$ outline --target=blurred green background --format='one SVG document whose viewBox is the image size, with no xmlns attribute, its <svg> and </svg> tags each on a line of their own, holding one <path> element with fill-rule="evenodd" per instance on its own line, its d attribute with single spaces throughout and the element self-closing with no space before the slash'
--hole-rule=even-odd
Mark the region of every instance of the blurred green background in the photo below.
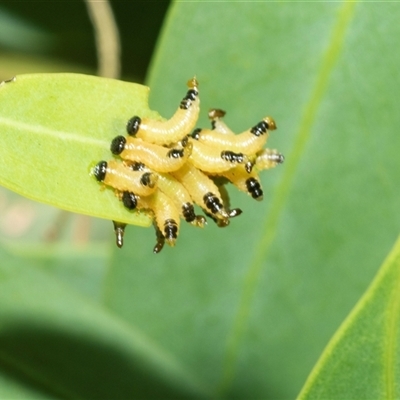
<svg viewBox="0 0 400 400">
<path fill-rule="evenodd" d="M 111 2 L 121 36 L 122 79 L 148 83 L 151 88 L 150 106 L 166 117 L 172 114 L 184 92 L 184 82 L 195 73 L 200 81 L 202 110 L 199 126 L 207 125 L 206 110 L 213 106 L 228 110 L 227 123 L 239 132 L 269 113 L 277 120 L 278 130 L 272 134 L 268 145 L 286 155 L 285 165 L 261 175 L 266 194 L 263 203 L 257 203 L 243 194 L 232 191 L 232 203 L 245 211 L 224 231 L 210 224 L 202 231 L 183 224 L 177 245 L 153 256 L 154 230 L 129 226 L 124 249 L 116 250 L 110 222 L 70 214 L 29 201 L 7 191 L 0 192 L 2 262 L 0 273 L 0 398 L 180 398 L 211 397 L 268 399 L 295 398 L 328 342 L 369 285 L 396 240 L 400 228 L 399 137 L 400 114 L 397 109 L 400 81 L 399 26 L 400 9 L 397 4 L 378 2 L 174 2 L 124 2 Z M 69 71 L 96 74 L 97 67 L 94 31 L 82 2 L 8 2 L 0 4 L 0 80 L 20 73 Z M 380 302 L 368 291 L 370 303 L 364 302 L 366 320 L 352 319 L 355 334 L 332 357 L 330 367 L 321 377 L 316 398 L 390 398 L 398 397 L 398 300 L 395 295 Z M 380 292 L 393 293 L 399 274 L 396 262 L 391 263 L 394 278 Z M 347 371 L 345 384 L 340 372 Z M 373 353 L 369 342 L 377 343 Z"/>
</svg>

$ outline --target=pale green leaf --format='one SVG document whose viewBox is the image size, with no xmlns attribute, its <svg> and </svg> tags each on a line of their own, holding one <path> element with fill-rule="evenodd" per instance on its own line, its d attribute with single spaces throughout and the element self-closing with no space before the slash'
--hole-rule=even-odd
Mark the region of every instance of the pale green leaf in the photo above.
<svg viewBox="0 0 400 400">
<path fill-rule="evenodd" d="M 0 86 L 0 136 L 1 140 L 0 157 L 2 167 L 0 171 L 0 184 L 29 198 L 57 206 L 70 211 L 145 226 L 151 222 L 145 214 L 130 213 L 116 199 L 113 191 L 109 189 L 101 191 L 102 187 L 91 174 L 91 170 L 98 161 L 112 159 L 109 147 L 112 139 L 118 135 L 124 135 L 127 120 L 134 115 L 158 117 L 156 113 L 150 111 L 147 104 L 148 88 L 137 84 L 79 74 L 33 74 L 17 76 L 15 81 L 8 82 Z"/>
</svg>

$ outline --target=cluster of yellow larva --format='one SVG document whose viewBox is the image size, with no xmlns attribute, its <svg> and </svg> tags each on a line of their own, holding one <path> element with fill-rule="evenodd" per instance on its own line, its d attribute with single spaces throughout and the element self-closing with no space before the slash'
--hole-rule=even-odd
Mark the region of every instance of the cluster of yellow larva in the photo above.
<svg viewBox="0 0 400 400">
<path fill-rule="evenodd" d="M 230 209 L 229 197 L 224 185 L 229 182 L 258 200 L 262 200 L 263 193 L 258 173 L 262 170 L 271 168 L 284 161 L 284 157 L 275 150 L 263 149 L 268 137 L 268 131 L 276 129 L 276 125 L 272 117 L 267 117 L 247 131 L 239 134 L 233 133 L 222 120 L 225 112 L 218 109 L 210 110 L 209 115 L 212 125 L 211 129 L 194 129 L 199 116 L 200 104 L 197 79 L 193 78 L 187 84 L 189 89 L 174 115 L 168 121 L 158 121 L 135 116 L 127 122 L 127 136 L 117 136 L 112 140 L 110 148 L 112 154 L 119 156 L 121 160 L 100 161 L 94 168 L 93 173 L 97 180 L 115 189 L 117 196 L 128 210 L 145 210 L 151 212 L 156 232 L 157 242 L 154 248 L 155 254 L 162 250 L 165 241 L 173 247 L 178 236 L 180 217 L 195 226 L 203 227 L 206 223 L 206 218 L 195 213 L 194 204 L 198 205 L 220 227 L 228 226 L 231 218 L 243 213 L 240 209 Z M 122 247 L 125 224 L 114 221 L 118 247 Z"/>
</svg>

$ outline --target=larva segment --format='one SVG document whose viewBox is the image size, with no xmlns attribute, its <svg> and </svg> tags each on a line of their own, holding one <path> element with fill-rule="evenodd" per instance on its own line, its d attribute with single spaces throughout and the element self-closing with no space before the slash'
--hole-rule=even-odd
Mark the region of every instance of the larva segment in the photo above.
<svg viewBox="0 0 400 400">
<path fill-rule="evenodd" d="M 241 152 L 237 153 L 229 150 L 221 150 L 198 141 L 191 139 L 192 147 L 192 152 L 189 159 L 192 165 L 201 170 L 208 173 L 218 173 L 229 170 L 239 164 L 245 164 L 247 170 L 251 172 L 252 164 L 247 156 Z"/>
<path fill-rule="evenodd" d="M 198 92 L 198 81 L 194 78 L 187 82 L 188 90 L 185 96 L 180 103 L 179 107 L 173 116 L 169 120 L 163 121 L 156 121 L 146 118 L 141 119 L 136 115 L 128 121 L 127 126 L 128 134 L 133 135 L 146 141 L 147 142 L 162 145 L 167 145 L 181 140 L 186 135 L 192 131 L 197 121 L 200 108 L 200 102 Z"/>
<path fill-rule="evenodd" d="M 238 166 L 220 175 L 224 177 L 240 190 L 248 194 L 257 201 L 261 201 L 263 198 L 263 192 L 260 180 L 256 172 L 254 170 L 249 174 L 242 166 Z"/>
<path fill-rule="evenodd" d="M 202 227 L 206 224 L 206 220 L 204 216 L 200 216 L 195 214 L 194 208 L 191 196 L 183 185 L 176 179 L 169 174 L 165 174 L 159 173 L 158 185 L 159 189 L 163 192 L 170 198 L 174 201 L 175 205 L 180 211 L 181 216 L 188 222 L 195 226 Z"/>
<path fill-rule="evenodd" d="M 97 180 L 120 191 L 132 191 L 141 196 L 147 196 L 154 192 L 157 186 L 158 177 L 156 174 L 149 172 L 135 171 L 123 163 L 113 160 L 107 161 L 101 161 L 93 168 L 93 173 Z"/>
<path fill-rule="evenodd" d="M 255 164 L 258 171 L 270 169 L 275 167 L 279 164 L 283 163 L 284 161 L 284 156 L 275 150 L 267 149 L 266 149 L 259 151 L 256 155 Z"/>
<path fill-rule="evenodd" d="M 185 164 L 191 152 L 191 144 L 189 143 L 184 147 L 178 146 L 173 148 L 169 148 L 146 142 L 141 139 L 130 137 L 117 136 L 112 142 L 110 147 L 111 151 L 114 155 L 118 155 L 123 159 L 131 162 L 142 163 L 146 165 L 152 170 L 160 172 L 170 172 L 178 169 Z"/>
<path fill-rule="evenodd" d="M 194 136 L 198 141 L 221 151 L 224 150 L 228 150 L 234 152 L 242 152 L 249 155 L 254 154 L 262 149 L 268 138 L 268 131 L 276 129 L 275 121 L 270 117 L 265 117 L 263 120 L 251 128 L 239 134 L 235 134 L 218 118 L 213 121 L 213 130 L 208 129 L 196 130 Z"/>
<path fill-rule="evenodd" d="M 187 163 L 180 169 L 172 173 L 173 176 L 178 179 L 190 194 L 193 201 L 203 209 L 207 213 L 211 214 L 218 220 L 224 221 L 228 225 L 230 214 L 225 208 L 217 187 L 211 179 L 207 177 L 204 173 Z"/>
</svg>

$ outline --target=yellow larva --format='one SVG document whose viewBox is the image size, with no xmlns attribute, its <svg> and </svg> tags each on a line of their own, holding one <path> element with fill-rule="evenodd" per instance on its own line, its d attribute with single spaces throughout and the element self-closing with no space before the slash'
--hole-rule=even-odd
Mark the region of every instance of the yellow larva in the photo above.
<svg viewBox="0 0 400 400">
<path fill-rule="evenodd" d="M 197 129 L 192 133 L 193 138 L 209 146 L 221 151 L 226 150 L 234 152 L 241 152 L 249 155 L 254 154 L 262 149 L 268 138 L 268 130 L 276 130 L 276 122 L 270 117 L 265 117 L 263 120 L 251 128 L 239 134 L 229 134 L 229 128 L 218 119 L 214 119 L 213 129 Z"/>
<path fill-rule="evenodd" d="M 163 248 L 165 241 L 171 246 L 175 245 L 179 232 L 180 217 L 193 225 L 203 227 L 206 223 L 205 217 L 196 215 L 192 204 L 196 204 L 221 227 L 229 225 L 230 218 L 240 215 L 242 211 L 238 208 L 230 209 L 229 196 L 225 186 L 228 181 L 257 200 L 263 199 L 263 192 L 258 175 L 261 170 L 273 168 L 285 159 L 277 150 L 263 149 L 270 131 L 276 129 L 275 121 L 271 117 L 267 117 L 248 130 L 236 135 L 222 120 L 226 112 L 215 108 L 208 113 L 212 124 L 212 129 L 197 129 L 192 132 L 199 114 L 198 81 L 194 78 L 188 82 L 188 90 L 177 111 L 169 120 L 162 122 L 135 116 L 128 121 L 126 128 L 129 136 L 118 136 L 113 139 L 110 147 L 112 154 L 120 156 L 122 161 L 99 162 L 93 170 L 93 175 L 106 185 L 113 187 L 125 207 L 130 210 L 146 210 L 152 215 L 157 239 L 153 252 L 158 253 Z M 124 231 L 126 224 L 114 221 L 117 246 L 122 248 Z"/>
<path fill-rule="evenodd" d="M 113 160 L 107 161 L 101 161 L 93 168 L 93 173 L 97 180 L 120 191 L 132 191 L 139 195 L 147 196 L 155 191 L 158 179 L 157 175 L 151 172 L 134 171 L 123 163 Z"/>
<path fill-rule="evenodd" d="M 165 145 L 180 141 L 183 137 L 192 131 L 197 121 L 200 108 L 200 102 L 198 94 L 198 81 L 194 78 L 186 82 L 189 89 L 186 95 L 182 100 L 179 107 L 173 116 L 169 120 L 163 121 L 156 121 L 145 118 L 142 119 L 136 115 L 128 121 L 127 128 L 128 135 L 133 135 L 150 143 Z"/>
<path fill-rule="evenodd" d="M 195 140 L 191 139 L 192 146 L 192 150 L 189 160 L 197 168 L 208 173 L 218 173 L 229 170 L 238 164 L 245 164 L 247 170 L 251 172 L 252 164 L 244 153 L 238 153 L 228 150 L 221 150 L 218 148 L 204 144 Z"/>
<path fill-rule="evenodd" d="M 130 137 L 117 136 L 117 137 L 113 139 L 110 149 L 114 155 L 119 155 L 122 159 L 134 162 L 140 162 L 145 164 L 152 170 L 160 172 L 170 172 L 178 169 L 185 164 L 191 152 L 191 145 L 190 143 L 183 147 L 169 148 L 146 142 L 141 139 Z"/>
<path fill-rule="evenodd" d="M 202 208 L 207 214 L 211 214 L 212 216 L 226 225 L 229 223 L 229 218 L 240 214 L 239 210 L 226 210 L 217 187 L 212 180 L 199 170 L 189 163 L 187 163 L 181 168 L 171 174 L 178 179 L 190 194 L 194 202 Z"/>
</svg>

